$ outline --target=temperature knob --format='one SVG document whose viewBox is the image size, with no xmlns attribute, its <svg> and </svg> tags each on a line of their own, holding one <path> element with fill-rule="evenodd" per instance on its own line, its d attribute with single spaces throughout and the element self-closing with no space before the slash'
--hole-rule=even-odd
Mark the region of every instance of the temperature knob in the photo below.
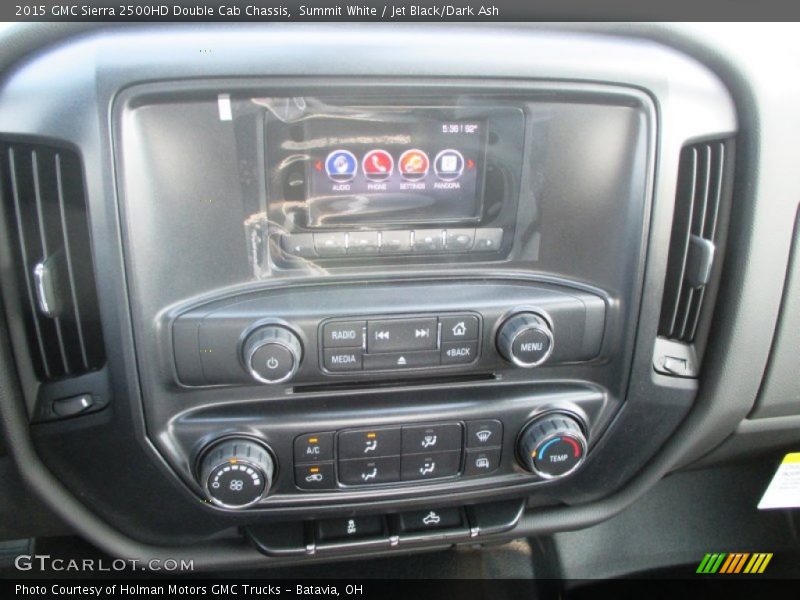
<svg viewBox="0 0 800 600">
<path fill-rule="evenodd" d="M 573 472 L 582 464 L 586 453 L 587 443 L 580 424 L 574 417 L 561 413 L 554 413 L 539 418 L 526 425 L 519 437 L 517 447 L 519 461 L 524 468 L 546 479 L 561 477 Z"/>
<path fill-rule="evenodd" d="M 279 383 L 289 380 L 296 373 L 302 359 L 302 347 L 297 335 L 287 328 L 280 326 L 265 326 L 254 331 L 246 338 L 243 348 L 243 360 L 251 376 L 257 381 L 270 384 Z"/>
<path fill-rule="evenodd" d="M 214 444 L 203 455 L 199 470 L 201 484 L 207 497 L 212 503 L 225 508 L 243 508 L 254 504 L 267 495 L 271 486 L 276 464 L 267 448 L 259 443 L 245 438 L 232 438 Z"/>
<path fill-rule="evenodd" d="M 498 332 L 497 339 L 497 347 L 500 354 L 507 360 L 518 366 L 526 368 L 535 367 L 546 361 L 552 353 L 554 340 L 550 326 L 544 318 L 534 313 L 522 312 L 511 317 L 503 323 Z"/>
</svg>

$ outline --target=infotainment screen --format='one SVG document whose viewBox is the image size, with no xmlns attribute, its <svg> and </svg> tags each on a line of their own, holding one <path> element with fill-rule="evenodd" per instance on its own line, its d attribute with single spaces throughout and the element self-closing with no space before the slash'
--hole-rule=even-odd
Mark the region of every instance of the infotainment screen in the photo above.
<svg viewBox="0 0 800 600">
<path fill-rule="evenodd" d="M 484 190 L 484 172 L 486 165 L 486 122 L 478 119 L 453 120 L 434 108 L 412 114 L 390 111 L 353 118 L 320 117 L 306 121 L 304 128 L 309 157 L 306 166 L 308 225 L 314 227 L 338 224 L 408 222 L 457 222 L 479 220 Z"/>
<path fill-rule="evenodd" d="M 295 98 L 267 98 L 257 101 L 267 108 L 265 138 L 267 166 L 267 199 L 273 223 L 281 223 L 290 231 L 363 228 L 367 229 L 433 225 L 476 224 L 484 221 L 489 193 L 493 202 L 503 201 L 511 191 L 508 183 L 517 181 L 524 121 L 517 107 L 468 104 L 421 104 L 386 105 L 358 104 L 314 97 Z"/>
<path fill-rule="evenodd" d="M 348 95 L 340 96 L 265 97 L 252 100 L 264 109 L 264 129 L 266 213 L 269 229 L 281 248 L 289 244 L 281 235 L 342 233 L 344 248 L 350 243 L 346 234 L 396 231 L 401 238 L 405 232 L 459 229 L 504 232 L 513 228 L 520 193 L 521 167 L 525 141 L 525 113 L 513 99 L 491 99 L 466 95 L 412 98 L 369 95 L 358 97 Z M 507 251 L 512 237 L 501 236 L 504 244 L 496 252 Z"/>
</svg>

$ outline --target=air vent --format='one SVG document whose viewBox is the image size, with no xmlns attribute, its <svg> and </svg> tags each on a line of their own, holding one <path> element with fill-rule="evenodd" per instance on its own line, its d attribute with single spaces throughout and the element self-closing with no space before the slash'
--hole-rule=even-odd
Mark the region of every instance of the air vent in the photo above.
<svg viewBox="0 0 800 600">
<path fill-rule="evenodd" d="M 105 361 L 89 237 L 88 221 L 80 159 L 73 151 L 36 144 L 0 142 L 3 206 L 10 235 L 11 250 L 18 273 L 18 286 L 29 345 L 36 374 L 41 381 L 51 381 L 80 375 L 100 368 Z"/>
<path fill-rule="evenodd" d="M 711 141 L 692 145 L 684 148 L 681 154 L 675 210 L 663 301 L 659 327 L 659 335 L 682 343 L 693 343 L 705 311 L 707 296 L 707 287 L 711 279 L 715 256 L 719 253 L 721 232 L 720 217 L 728 201 L 727 173 L 731 143 L 724 141 Z"/>
</svg>

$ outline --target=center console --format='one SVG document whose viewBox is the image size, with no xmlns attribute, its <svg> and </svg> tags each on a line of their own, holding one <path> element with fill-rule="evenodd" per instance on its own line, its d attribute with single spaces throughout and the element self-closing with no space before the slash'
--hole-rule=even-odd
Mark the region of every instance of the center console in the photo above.
<svg viewBox="0 0 800 600">
<path fill-rule="evenodd" d="M 576 33 L 478 29 L 443 36 L 437 28 L 395 30 L 302 28 L 284 32 L 277 24 L 273 34 L 218 29 L 97 32 L 21 65 L 3 86 L 5 136 L 4 193 L 11 201 L 0 214 L 0 254 L 12 268 L 1 284 L 15 351 L 38 457 L 107 527 L 159 547 L 209 548 L 207 564 L 247 565 L 336 551 L 337 556 L 499 539 L 578 527 L 609 515 L 609 502 L 646 472 L 691 410 L 713 309 L 728 219 L 735 117 L 730 99 L 718 79 L 691 59 L 651 43 Z M 61 74 L 71 97 L 30 93 L 30 84 Z"/>
<path fill-rule="evenodd" d="M 453 498 L 473 502 L 521 498 L 542 486 L 559 496 L 555 481 L 575 482 L 589 494 L 597 482 L 577 478 L 624 397 L 639 294 L 655 122 L 649 98 L 630 88 L 561 84 L 471 91 L 430 83 L 402 90 L 333 86 L 321 90 L 295 87 L 218 91 L 212 87 L 143 85 L 124 92 L 117 106 L 122 186 L 139 318 L 160 323 L 154 334 L 139 330 L 147 423 L 153 439 L 185 484 L 215 510 L 253 512 L 285 519 L 388 506 L 412 508 Z M 180 159 L 170 168 L 158 161 L 165 144 Z M 168 247 L 169 265 L 153 253 Z"/>
</svg>

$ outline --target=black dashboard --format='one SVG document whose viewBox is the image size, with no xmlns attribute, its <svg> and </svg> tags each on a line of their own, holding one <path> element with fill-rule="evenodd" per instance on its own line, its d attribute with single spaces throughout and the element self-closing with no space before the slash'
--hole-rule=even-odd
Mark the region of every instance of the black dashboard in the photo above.
<svg viewBox="0 0 800 600">
<path fill-rule="evenodd" d="M 586 527 L 620 511 L 671 470 L 702 459 L 710 463 L 794 440 L 800 412 L 796 379 L 796 272 L 786 277 L 797 204 L 768 205 L 762 196 L 771 185 L 764 138 L 782 135 L 741 73 L 753 67 L 716 39 L 718 53 L 706 52 L 680 28 L 557 27 L 313 26 L 168 26 L 90 28 L 25 57 L 6 72 L 0 90 L 2 198 L 0 252 L 5 345 L 0 360 L 9 376 L 0 397 L 7 441 L 18 464 L 31 464 L 28 482 L 69 524 L 111 553 L 129 556 L 186 553 L 210 568 L 395 553 Z"/>
</svg>

